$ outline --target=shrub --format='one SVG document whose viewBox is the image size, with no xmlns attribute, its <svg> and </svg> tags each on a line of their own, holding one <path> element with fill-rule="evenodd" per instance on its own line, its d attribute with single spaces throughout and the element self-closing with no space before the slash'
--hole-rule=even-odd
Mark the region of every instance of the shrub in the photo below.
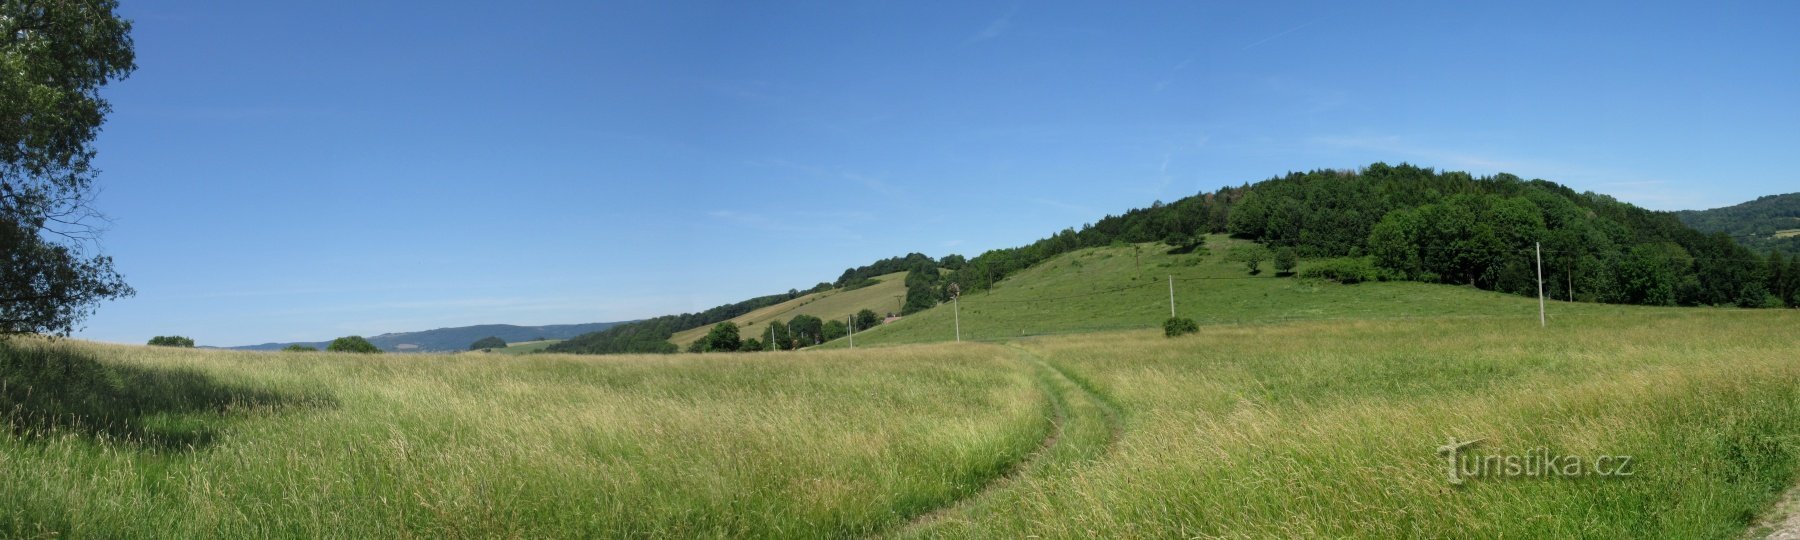
<svg viewBox="0 0 1800 540">
<path fill-rule="evenodd" d="M 284 352 L 318 352 L 317 348 L 309 345 L 297 344 L 291 344 L 281 350 Z"/>
<path fill-rule="evenodd" d="M 505 348 L 509 345 L 501 338 L 491 336 L 475 341 L 470 345 L 469 350 L 490 349 L 498 349 Z"/>
<path fill-rule="evenodd" d="M 327 351 L 334 352 L 344 352 L 368 354 L 378 354 L 382 352 L 379 348 L 374 345 L 361 336 L 349 336 L 338 338 L 332 341 L 327 347 Z"/>
<path fill-rule="evenodd" d="M 1367 258 L 1353 257 L 1326 260 L 1313 263 L 1300 272 L 1300 277 L 1310 279 L 1318 279 L 1334 281 L 1345 284 L 1352 284 L 1375 280 L 1380 277 L 1380 273 Z"/>
<path fill-rule="evenodd" d="M 190 348 L 194 347 L 195 343 L 192 339 L 181 336 L 157 336 L 150 339 L 147 344 L 151 346 L 179 347 Z"/>
<path fill-rule="evenodd" d="M 1191 318 L 1171 317 L 1164 322 L 1165 337 L 1175 337 L 1198 332 L 1199 328 L 1197 323 Z"/>
</svg>

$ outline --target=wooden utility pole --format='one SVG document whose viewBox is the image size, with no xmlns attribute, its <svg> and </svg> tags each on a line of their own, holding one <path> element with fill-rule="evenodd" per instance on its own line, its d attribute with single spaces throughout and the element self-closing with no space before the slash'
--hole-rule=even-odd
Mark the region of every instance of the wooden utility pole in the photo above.
<svg viewBox="0 0 1800 540">
<path fill-rule="evenodd" d="M 1537 266 L 1538 289 L 1540 304 L 1540 327 L 1547 327 L 1547 321 L 1545 313 L 1545 304 L 1543 278 L 1541 250 L 1541 243 L 1537 243 L 1535 247 Z"/>
<path fill-rule="evenodd" d="M 851 314 L 847 319 L 849 323 L 848 327 L 849 331 L 849 344 L 850 348 L 854 348 L 855 320 L 855 314 Z"/>
<path fill-rule="evenodd" d="M 954 282 L 949 285 L 949 291 L 953 300 L 953 313 L 955 329 L 955 341 L 960 343 L 960 287 Z"/>
</svg>

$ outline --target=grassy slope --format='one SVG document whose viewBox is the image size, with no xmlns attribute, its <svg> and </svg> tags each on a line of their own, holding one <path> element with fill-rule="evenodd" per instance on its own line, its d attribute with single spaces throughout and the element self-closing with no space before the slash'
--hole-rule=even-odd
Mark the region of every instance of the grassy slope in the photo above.
<svg viewBox="0 0 1800 540">
<path fill-rule="evenodd" d="M 1177 313 L 1206 325 L 1309 320 L 1426 317 L 1501 318 L 1537 319 L 1539 303 L 1534 299 L 1461 287 L 1405 282 L 1342 285 L 1275 277 L 1271 262 L 1265 261 L 1261 275 L 1250 276 L 1242 263 L 1228 262 L 1224 254 L 1233 246 L 1247 243 L 1221 236 L 1209 236 L 1207 252 L 1171 256 L 1161 244 L 1141 244 L 1135 254 L 1132 246 L 1103 247 L 1065 254 L 1006 279 L 992 290 L 968 294 L 961 301 L 962 338 L 966 340 L 1003 340 L 1025 336 L 1159 327 L 1169 315 L 1168 276 L 1174 276 Z M 856 335 L 857 345 L 937 342 L 954 340 L 952 306 L 946 304 Z M 1611 313 L 1655 313 L 1669 310 L 1551 301 L 1548 310 L 1552 319 Z M 847 340 L 838 340 L 825 347 L 845 347 Z"/>
<path fill-rule="evenodd" d="M 585 357 L 533 354 L 508 363 L 464 355 L 360 355 L 201 351 L 61 342 L 46 356 L 0 356 L 9 388 L 2 405 L 22 399 L 21 385 L 37 383 L 32 394 L 61 402 L 0 408 L 13 426 L 31 425 L 30 411 L 72 411 L 86 422 L 35 435 L 5 434 L 0 445 L 0 537 L 70 536 L 160 538 L 233 537 L 837 537 L 873 533 L 969 493 L 1035 448 L 1048 431 L 1048 403 L 1030 369 L 1001 347 L 926 347 L 876 357 L 843 353 Z M 64 364 L 125 368 L 116 389 L 91 389 L 62 376 Z"/>
<path fill-rule="evenodd" d="M 873 278 L 880 282 L 871 286 L 848 291 L 836 289 L 805 295 L 789 301 L 759 309 L 732 319 L 740 327 L 740 335 L 746 338 L 766 336 L 769 321 L 779 320 L 785 323 L 798 315 L 811 315 L 826 320 L 841 320 L 862 309 L 870 309 L 879 313 L 898 312 L 904 300 L 905 290 L 904 283 L 905 271 Z M 684 330 L 673 335 L 669 341 L 683 348 L 709 331 L 708 326 Z"/>
</svg>

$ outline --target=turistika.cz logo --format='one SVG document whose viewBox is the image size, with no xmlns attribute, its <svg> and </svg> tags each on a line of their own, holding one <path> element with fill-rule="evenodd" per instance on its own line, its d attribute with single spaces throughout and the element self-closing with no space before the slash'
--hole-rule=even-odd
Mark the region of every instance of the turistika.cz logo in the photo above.
<svg viewBox="0 0 1800 540">
<path fill-rule="evenodd" d="M 1546 447 L 1531 448 L 1522 454 L 1503 454 L 1479 455 L 1474 452 L 1476 445 L 1485 439 L 1460 441 L 1450 436 L 1446 444 L 1437 448 L 1438 454 L 1444 457 L 1450 484 L 1461 485 L 1471 478 L 1575 478 L 1588 476 L 1607 477 L 1630 477 L 1635 473 L 1633 457 L 1628 455 L 1606 455 L 1588 456 L 1560 455 L 1552 452 Z"/>
</svg>

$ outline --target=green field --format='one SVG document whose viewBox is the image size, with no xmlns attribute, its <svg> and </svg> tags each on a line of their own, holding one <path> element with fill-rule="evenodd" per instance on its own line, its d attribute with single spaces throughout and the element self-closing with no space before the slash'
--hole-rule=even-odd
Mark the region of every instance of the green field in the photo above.
<svg viewBox="0 0 1800 540">
<path fill-rule="evenodd" d="M 1791 485 L 1800 471 L 1800 311 L 1622 307 L 1552 302 L 1549 328 L 1539 328 L 1536 300 L 1457 287 L 1411 283 L 1334 284 L 1247 274 L 1217 253 L 1173 255 L 1147 245 L 1076 251 L 962 300 L 963 343 L 923 343 L 953 339 L 949 307 L 938 307 L 858 335 L 858 347 L 778 353 L 633 356 L 351 355 L 210 351 L 15 339 L 0 351 L 0 409 L 10 427 L 0 449 L 0 537 L 522 537 L 1013 538 L 1171 537 L 1737 537 Z M 1453 486 L 1439 445 L 1480 439 L 1471 456 L 1630 456 L 1631 476 L 1479 477 Z M 1176 276 L 1177 310 L 1204 323 L 1199 334 L 1171 339 L 1152 329 L 1168 316 L 1168 275 Z"/>
<path fill-rule="evenodd" d="M 835 289 L 809 294 L 781 303 L 755 310 L 729 320 L 737 324 L 743 337 L 748 338 L 767 335 L 769 322 L 778 320 L 784 323 L 799 315 L 810 315 L 826 320 L 842 320 L 862 309 L 870 309 L 878 313 L 899 312 L 903 303 L 905 292 L 905 271 L 872 278 L 879 282 L 873 285 L 851 290 Z M 706 334 L 711 329 L 710 325 L 685 330 L 674 334 L 669 341 L 683 348 Z"/>
</svg>

